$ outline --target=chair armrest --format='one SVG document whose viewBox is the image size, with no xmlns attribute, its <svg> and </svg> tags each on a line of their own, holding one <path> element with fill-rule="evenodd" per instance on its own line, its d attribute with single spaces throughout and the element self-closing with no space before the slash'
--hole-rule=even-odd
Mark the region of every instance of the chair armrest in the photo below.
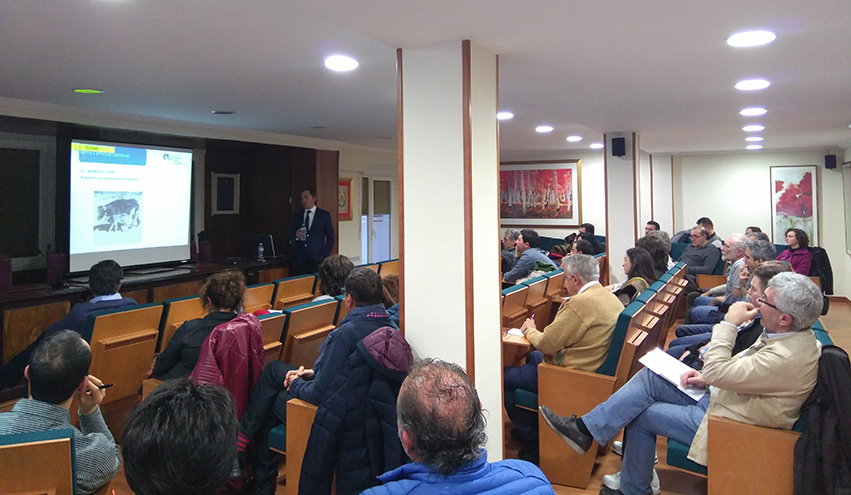
<svg viewBox="0 0 851 495">
<path fill-rule="evenodd" d="M 710 289 L 720 285 L 725 285 L 727 281 L 726 277 L 722 275 L 718 275 L 696 274 L 696 283 L 698 287 Z"/>
<path fill-rule="evenodd" d="M 297 495 L 302 464 L 313 421 L 318 407 L 299 399 L 292 399 L 287 402 L 287 436 L 286 440 L 287 448 L 286 454 L 287 458 L 287 476 L 286 491 L 287 495 Z"/>
<path fill-rule="evenodd" d="M 793 493 L 794 446 L 800 434 L 793 431 L 770 428 L 746 424 L 728 419 L 710 415 L 708 421 L 709 434 L 708 449 L 708 492 L 713 494 L 768 493 L 781 495 Z"/>
</svg>

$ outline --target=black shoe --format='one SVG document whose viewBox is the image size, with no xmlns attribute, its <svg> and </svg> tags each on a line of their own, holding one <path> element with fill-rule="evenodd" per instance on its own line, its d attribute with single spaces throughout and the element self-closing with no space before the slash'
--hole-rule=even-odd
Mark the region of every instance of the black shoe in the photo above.
<svg viewBox="0 0 851 495">
<path fill-rule="evenodd" d="M 605 485 L 603 485 L 600 490 L 599 495 L 623 495 L 621 491 L 619 490 L 614 490 L 610 488 Z"/>
<path fill-rule="evenodd" d="M 576 423 L 577 417 L 574 415 L 568 418 L 560 416 L 551 411 L 547 406 L 541 405 L 539 409 L 547 425 L 556 433 L 575 451 L 581 455 L 585 455 L 592 445 L 593 437 L 583 434 L 579 429 Z"/>
<path fill-rule="evenodd" d="M 238 451 L 232 467 L 231 472 L 228 477 L 229 479 L 240 478 L 244 478 L 244 468 L 243 470 L 244 462 L 244 452 Z"/>
<path fill-rule="evenodd" d="M 541 464 L 540 463 L 539 450 L 537 445 L 534 447 L 521 449 L 518 453 L 518 459 L 537 465 Z"/>
</svg>

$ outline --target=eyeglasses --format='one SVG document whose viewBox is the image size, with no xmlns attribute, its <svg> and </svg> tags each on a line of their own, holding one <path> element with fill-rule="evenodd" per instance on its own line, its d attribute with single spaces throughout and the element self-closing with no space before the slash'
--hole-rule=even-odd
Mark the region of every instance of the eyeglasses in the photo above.
<svg viewBox="0 0 851 495">
<path fill-rule="evenodd" d="M 765 295 L 758 297 L 757 302 L 759 304 L 763 304 L 777 310 L 777 306 L 766 301 Z"/>
</svg>

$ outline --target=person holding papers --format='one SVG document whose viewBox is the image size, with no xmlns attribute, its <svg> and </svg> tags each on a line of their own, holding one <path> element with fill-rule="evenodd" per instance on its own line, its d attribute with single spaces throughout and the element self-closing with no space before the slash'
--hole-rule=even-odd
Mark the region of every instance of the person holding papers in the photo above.
<svg viewBox="0 0 851 495">
<path fill-rule="evenodd" d="M 627 428 L 619 490 L 603 486 L 600 494 L 644 494 L 650 491 L 657 434 L 691 445 L 688 458 L 702 465 L 707 465 L 708 424 L 707 413 L 759 426 L 790 429 L 798 418 L 801 406 L 816 384 L 820 348 L 810 327 L 818 318 L 823 303 L 820 291 L 805 275 L 782 272 L 771 279 L 764 294 L 755 303 L 740 302 L 732 305 L 724 320 L 714 327 L 711 341 L 705 350 L 703 371 L 689 370 L 680 375 L 680 383 L 676 385 L 644 368 L 605 402 L 580 418 L 559 416 L 542 404 L 540 410 L 547 424 L 575 451 L 583 456 L 595 439 L 602 444 L 612 440 L 621 428 Z M 740 325 L 754 318 L 760 314 L 764 332 L 750 348 L 733 357 L 732 351 Z M 678 389 L 678 385 L 708 391 L 698 402 Z"/>
</svg>

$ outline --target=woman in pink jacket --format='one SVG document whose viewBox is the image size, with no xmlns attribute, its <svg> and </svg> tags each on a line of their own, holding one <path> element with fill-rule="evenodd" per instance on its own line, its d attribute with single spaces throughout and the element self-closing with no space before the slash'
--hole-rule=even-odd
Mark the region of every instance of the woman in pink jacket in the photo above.
<svg viewBox="0 0 851 495">
<path fill-rule="evenodd" d="M 810 270 L 813 256 L 808 247 L 809 240 L 807 235 L 803 230 L 795 228 L 791 228 L 786 230 L 785 238 L 788 248 L 782 252 L 776 259 L 788 262 L 796 273 L 802 274 L 808 277 Z"/>
</svg>

